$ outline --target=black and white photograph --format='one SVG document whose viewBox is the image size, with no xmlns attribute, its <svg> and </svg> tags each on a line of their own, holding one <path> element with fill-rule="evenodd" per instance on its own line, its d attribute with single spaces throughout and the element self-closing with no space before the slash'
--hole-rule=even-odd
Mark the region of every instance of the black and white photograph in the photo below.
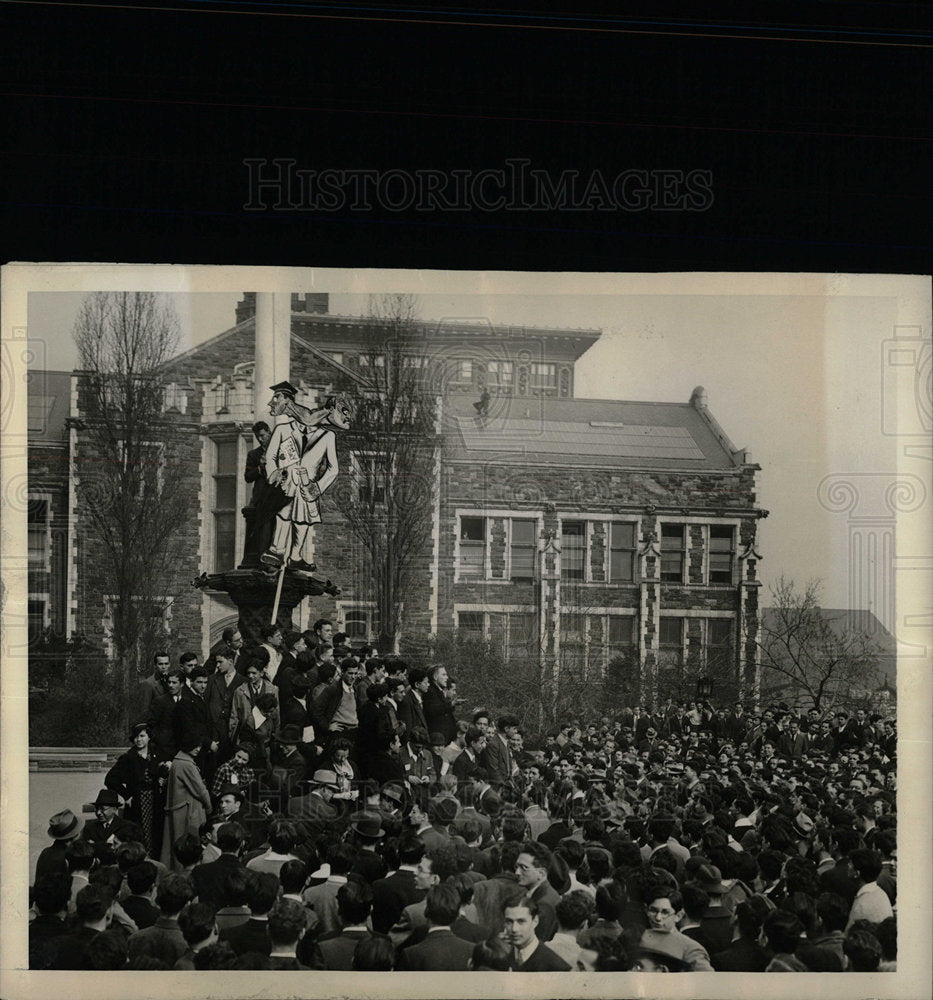
<svg viewBox="0 0 933 1000">
<path fill-rule="evenodd" d="M 246 996 L 365 996 L 831 995 L 916 997 L 928 989 L 930 924 L 931 370 L 929 278 L 806 274 L 610 274 L 8 265 L 3 272 L 3 967 L 12 991 L 63 983 L 76 996 Z M 809 974 L 802 988 L 772 978 L 774 971 Z"/>
</svg>

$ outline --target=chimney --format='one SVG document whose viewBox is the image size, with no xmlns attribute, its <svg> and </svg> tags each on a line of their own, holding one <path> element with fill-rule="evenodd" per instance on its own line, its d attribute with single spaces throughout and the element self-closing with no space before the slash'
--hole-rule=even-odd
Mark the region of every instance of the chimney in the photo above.
<svg viewBox="0 0 933 1000">
<path fill-rule="evenodd" d="M 707 392 L 703 386 L 696 386 L 693 391 L 690 399 L 690 403 L 695 409 L 702 410 L 707 408 Z"/>
<path fill-rule="evenodd" d="M 326 314 L 329 310 L 329 293 L 293 293 L 291 297 L 291 308 L 293 312 L 300 312 L 316 314 Z"/>
<path fill-rule="evenodd" d="M 254 316 L 256 311 L 256 292 L 244 292 L 242 298 L 236 307 L 236 325 L 249 318 Z"/>
</svg>

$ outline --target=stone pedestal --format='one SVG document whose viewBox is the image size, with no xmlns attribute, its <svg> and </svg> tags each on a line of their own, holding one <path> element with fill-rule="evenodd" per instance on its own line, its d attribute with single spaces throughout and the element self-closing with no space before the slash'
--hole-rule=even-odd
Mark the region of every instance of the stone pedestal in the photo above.
<svg viewBox="0 0 933 1000">
<path fill-rule="evenodd" d="M 239 611 L 238 629 L 247 645 L 261 642 L 260 628 L 271 623 L 278 578 L 256 569 L 239 569 L 217 574 L 204 573 L 193 581 L 195 588 L 221 591 L 229 595 Z M 292 612 L 305 597 L 317 597 L 325 594 L 336 597 L 340 594 L 340 588 L 332 582 L 286 570 L 276 622 L 284 629 L 293 628 Z"/>
</svg>

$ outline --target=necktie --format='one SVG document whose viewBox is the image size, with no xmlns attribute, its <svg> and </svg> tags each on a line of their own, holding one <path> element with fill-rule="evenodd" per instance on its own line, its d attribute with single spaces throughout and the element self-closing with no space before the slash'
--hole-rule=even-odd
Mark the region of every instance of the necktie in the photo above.
<svg viewBox="0 0 933 1000">
<path fill-rule="evenodd" d="M 513 955 L 512 964 L 514 969 L 517 970 L 522 966 L 521 954 L 518 947 L 513 947 Z"/>
</svg>

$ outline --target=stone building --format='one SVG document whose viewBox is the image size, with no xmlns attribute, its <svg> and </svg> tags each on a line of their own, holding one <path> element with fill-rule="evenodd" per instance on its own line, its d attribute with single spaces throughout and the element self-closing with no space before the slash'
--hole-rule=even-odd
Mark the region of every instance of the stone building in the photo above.
<svg viewBox="0 0 933 1000">
<path fill-rule="evenodd" d="M 757 465 L 732 443 L 710 413 L 702 387 L 683 403 L 588 400 L 575 395 L 575 363 L 600 337 L 599 329 L 498 328 L 483 320 L 422 321 L 424 359 L 414 359 L 437 394 L 440 433 L 434 465 L 436 500 L 429 539 L 418 560 L 417 581 L 405 595 L 403 644 L 448 630 L 489 638 L 511 655 L 533 651 L 550 677 L 570 668 L 587 677 L 600 676 L 612 657 L 627 657 L 639 676 L 638 697 L 648 699 L 666 690 L 664 678 L 715 676 L 720 689 L 755 701 L 759 680 L 755 641 L 759 628 L 758 527 Z M 166 645 L 206 650 L 238 616 L 227 595 L 188 586 L 197 575 L 234 569 L 242 557 L 245 529 L 241 512 L 251 495 L 243 473 L 254 414 L 255 299 L 247 293 L 237 308 L 236 325 L 172 360 L 165 370 L 164 407 L 190 430 L 190 458 L 167 474 L 184 476 L 192 513 L 190 547 L 165 613 Z M 311 406 L 333 391 L 362 392 L 369 367 L 381 363 L 366 345 L 366 318 L 329 314 L 326 294 L 291 296 L 290 374 L 303 402 Z M 316 559 L 342 593 L 304 601 L 294 619 L 301 628 L 324 615 L 359 640 L 377 633 L 376 606 L 360 545 L 332 503 L 327 503 L 315 537 Z M 54 623 L 93 635 L 107 632 L 107 604 L 95 583 L 94 550 L 82 542 L 82 517 L 72 486 L 59 491 L 71 498 L 67 569 L 49 592 L 62 593 Z M 70 465 L 81 476 L 80 373 L 56 374 L 63 387 L 69 379 Z M 339 455 L 354 489 L 366 488 L 366 455 Z M 52 446 L 33 436 L 30 450 Z"/>
</svg>

